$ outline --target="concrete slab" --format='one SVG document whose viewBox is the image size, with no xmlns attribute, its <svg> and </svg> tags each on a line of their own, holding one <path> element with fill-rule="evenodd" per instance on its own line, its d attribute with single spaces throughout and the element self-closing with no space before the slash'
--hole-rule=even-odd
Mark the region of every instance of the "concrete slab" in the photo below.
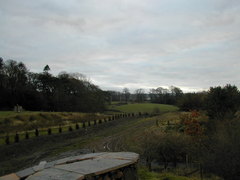
<svg viewBox="0 0 240 180">
<path fill-rule="evenodd" d="M 84 175 L 93 174 L 98 175 L 107 172 L 115 170 L 128 165 L 132 164 L 132 161 L 127 160 L 109 159 L 105 159 L 101 158 L 99 159 L 95 159 L 82 161 L 69 164 L 59 165 L 54 167 L 60 170 L 64 170 L 82 174 Z"/>
<path fill-rule="evenodd" d="M 106 152 L 102 152 L 104 153 L 92 153 L 83 155 L 73 156 L 68 157 L 61 159 L 57 160 L 55 164 L 55 165 L 59 165 L 63 164 L 70 163 L 83 160 L 92 159 L 100 156 L 106 154 Z"/>
<path fill-rule="evenodd" d="M 61 170 L 53 168 L 47 168 L 49 169 L 45 169 L 42 171 L 38 172 L 33 175 L 32 175 L 25 179 L 28 180 L 81 180 L 85 177 L 82 175 L 74 172 L 64 171 L 66 170 Z"/>
<path fill-rule="evenodd" d="M 55 164 L 56 166 L 57 161 L 50 161 L 52 162 L 47 162 L 44 167 L 45 168 L 50 168 L 54 166 Z"/>
<path fill-rule="evenodd" d="M 41 161 L 39 164 L 39 165 L 33 167 L 33 170 L 36 171 L 36 172 L 44 169 L 46 164 L 48 163 L 45 161 Z"/>
<path fill-rule="evenodd" d="M 138 161 L 139 157 L 139 154 L 138 154 L 131 152 L 110 152 L 112 153 L 107 153 L 103 155 L 99 156 L 99 158 L 113 159 L 132 160 L 130 161 L 134 162 Z"/>
<path fill-rule="evenodd" d="M 0 177 L 0 180 L 16 180 L 28 178 L 26 179 L 30 180 L 53 180 L 51 179 L 60 180 L 66 179 L 68 180 L 72 179 L 76 180 L 80 180 L 87 176 L 93 176 L 102 174 L 113 171 L 118 170 L 123 167 L 125 167 L 137 163 L 139 156 L 138 154 L 130 152 L 104 152 L 100 153 L 93 153 L 82 155 L 72 156 L 54 161 L 50 162 L 43 161 L 39 163 L 39 165 L 20 171 L 14 174 L 10 174 L 5 176 Z"/>
<path fill-rule="evenodd" d="M 15 174 L 19 177 L 20 177 L 20 179 L 26 178 L 27 177 L 35 173 L 36 172 L 32 169 L 34 168 L 28 168 L 21 171 L 19 171 Z"/>
</svg>

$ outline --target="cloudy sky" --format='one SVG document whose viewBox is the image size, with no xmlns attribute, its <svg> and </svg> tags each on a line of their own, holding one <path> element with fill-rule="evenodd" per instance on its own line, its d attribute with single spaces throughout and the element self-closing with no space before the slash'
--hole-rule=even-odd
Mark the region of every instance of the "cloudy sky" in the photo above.
<svg viewBox="0 0 240 180">
<path fill-rule="evenodd" d="M 181 88 L 185 91 L 196 91 L 219 85 L 234 84 L 240 87 L 240 0 L 100 0 L 0 0 L 0 55 L 4 60 L 11 59 L 24 62 L 31 71 L 40 72 L 47 63 L 50 67 L 52 72 L 55 76 L 62 71 L 83 73 L 90 78 L 92 82 L 104 89 L 121 90 L 124 86 L 132 90 L 139 88 L 146 89 L 173 85 Z"/>
</svg>

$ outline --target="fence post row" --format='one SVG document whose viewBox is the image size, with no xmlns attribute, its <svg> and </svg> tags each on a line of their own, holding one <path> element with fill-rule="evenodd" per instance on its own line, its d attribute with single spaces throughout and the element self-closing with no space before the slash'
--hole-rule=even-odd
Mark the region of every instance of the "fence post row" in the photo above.
<svg viewBox="0 0 240 180">
<path fill-rule="evenodd" d="M 115 114 L 111 116 L 107 117 L 109 118 L 105 117 L 102 121 L 102 119 L 99 119 L 98 122 L 98 124 L 102 124 L 104 122 L 112 121 L 116 119 L 127 117 L 134 117 L 135 115 L 135 113 L 122 113 L 120 114 Z M 16 131 L 16 133 L 14 137 L 14 142 L 16 143 L 20 141 L 19 135 Z M 6 145 L 10 144 L 10 138 L 8 134 L 7 134 L 5 138 L 5 143 Z M 39 136 L 39 132 L 38 128 L 36 128 L 34 133 L 37 138 Z M 30 137 L 28 131 L 26 131 L 25 134 L 25 139 L 29 139 Z M 52 133 L 52 129 L 50 128 L 48 128 L 47 133 L 49 135 L 53 134 Z M 84 120 L 82 123 L 82 128 L 86 129 L 86 123 Z M 60 124 L 57 132 L 62 133 L 62 128 Z M 73 131 L 73 129 L 71 125 L 70 125 L 68 129 L 69 132 Z M 79 129 L 79 125 L 77 122 L 74 128 Z M 92 125 L 97 125 L 97 121 L 95 118 L 94 120 L 94 124 Z M 90 128 L 91 124 L 91 121 L 88 121 L 88 125 Z M 140 112 L 137 114 L 140 116 L 144 115 Z M 143 113 L 147 116 L 150 115 L 147 113 Z"/>
</svg>

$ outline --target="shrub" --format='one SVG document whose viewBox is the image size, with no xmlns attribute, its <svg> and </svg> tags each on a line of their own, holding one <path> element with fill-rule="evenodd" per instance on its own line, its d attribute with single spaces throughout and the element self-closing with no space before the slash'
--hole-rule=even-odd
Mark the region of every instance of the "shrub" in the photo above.
<svg viewBox="0 0 240 180">
<path fill-rule="evenodd" d="M 29 118 L 30 123 L 31 122 L 35 120 L 35 117 L 31 115 Z"/>
<path fill-rule="evenodd" d="M 3 123 L 6 125 L 8 125 L 12 123 L 12 121 L 8 118 L 4 118 Z"/>
<path fill-rule="evenodd" d="M 60 133 L 62 133 L 62 127 L 60 125 L 58 131 Z"/>
<path fill-rule="evenodd" d="M 19 135 L 20 134 L 16 133 L 14 139 L 15 144 L 16 143 L 19 142 Z"/>
<path fill-rule="evenodd" d="M 39 135 L 39 131 L 36 127 L 35 132 L 35 136 L 38 137 Z"/>
<path fill-rule="evenodd" d="M 72 126 L 69 126 L 68 131 L 69 129 L 69 132 L 73 131 Z"/>
<path fill-rule="evenodd" d="M 25 134 L 25 139 L 29 139 L 29 134 L 27 130 Z"/>
<path fill-rule="evenodd" d="M 85 121 L 84 121 L 82 125 L 83 128 L 86 128 Z"/>
<path fill-rule="evenodd" d="M 52 132 L 51 127 L 50 129 L 49 127 L 47 131 L 49 136 L 50 134 L 51 136 Z"/>
<path fill-rule="evenodd" d="M 9 145 L 10 143 L 9 135 L 6 135 L 5 140 L 6 145 Z"/>
<path fill-rule="evenodd" d="M 237 119 L 230 122 L 222 122 L 217 124 L 217 132 L 214 134 L 212 134 L 210 139 L 209 140 L 208 147 L 204 152 L 202 156 L 204 170 L 208 172 L 213 173 L 227 180 L 238 180 L 240 179 L 240 175 L 239 171 L 240 167 L 240 143 L 239 139 L 240 135 L 240 124 L 239 119 Z"/>
</svg>

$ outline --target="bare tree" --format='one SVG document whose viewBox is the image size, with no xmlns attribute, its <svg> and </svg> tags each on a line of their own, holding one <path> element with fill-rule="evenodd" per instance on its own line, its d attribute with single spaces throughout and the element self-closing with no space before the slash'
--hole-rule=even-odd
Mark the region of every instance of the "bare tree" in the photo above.
<svg viewBox="0 0 240 180">
<path fill-rule="evenodd" d="M 145 93 L 144 89 L 140 89 L 142 88 L 138 89 L 135 91 L 136 99 L 137 102 L 143 102 L 145 99 Z"/>
<path fill-rule="evenodd" d="M 126 103 L 129 101 L 130 96 L 130 92 L 128 88 L 124 88 L 123 91 L 124 98 Z"/>
</svg>

